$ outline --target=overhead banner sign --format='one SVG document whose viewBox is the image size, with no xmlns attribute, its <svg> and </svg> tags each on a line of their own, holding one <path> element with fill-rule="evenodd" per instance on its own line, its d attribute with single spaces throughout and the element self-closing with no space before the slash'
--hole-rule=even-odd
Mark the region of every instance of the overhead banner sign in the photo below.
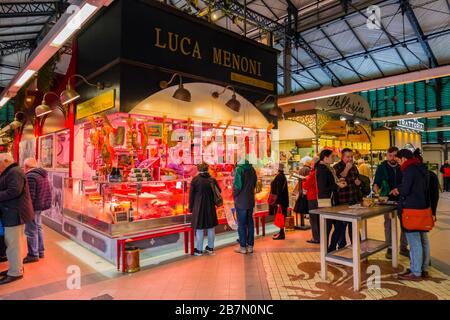
<svg viewBox="0 0 450 320">
<path fill-rule="evenodd" d="M 397 122 L 397 127 L 413 130 L 422 132 L 423 130 L 424 132 L 425 127 L 424 123 L 423 123 L 416 119 L 402 119 L 398 121 Z"/>
<path fill-rule="evenodd" d="M 76 121 L 90 116 L 110 109 L 115 107 L 115 90 L 110 90 L 106 92 L 91 99 L 77 105 L 76 112 Z"/>
<path fill-rule="evenodd" d="M 277 51 L 269 47 L 234 34 L 205 21 L 160 5 L 154 2 L 134 1 L 127 1 L 122 3 L 123 16 L 122 29 L 122 57 L 134 61 L 198 76 L 231 84 L 238 84 L 269 93 L 276 93 Z"/>
<path fill-rule="evenodd" d="M 355 118 L 367 120 L 371 120 L 371 112 L 369 103 L 364 98 L 359 95 L 355 94 L 349 94 L 345 95 L 342 95 L 316 100 L 316 109 L 345 116 Z"/>
</svg>

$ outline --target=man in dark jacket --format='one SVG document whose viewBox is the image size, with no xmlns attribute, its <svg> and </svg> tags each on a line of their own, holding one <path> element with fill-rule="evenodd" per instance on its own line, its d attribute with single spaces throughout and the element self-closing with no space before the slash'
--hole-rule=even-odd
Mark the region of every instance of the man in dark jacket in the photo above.
<svg viewBox="0 0 450 320">
<path fill-rule="evenodd" d="M 34 212 L 35 216 L 34 220 L 25 225 L 25 233 L 27 237 L 27 242 L 28 252 L 27 256 L 23 259 L 23 263 L 30 263 L 39 261 L 39 258 L 44 258 L 44 245 L 41 218 L 41 212 L 51 208 L 52 195 L 50 183 L 48 177 L 47 171 L 37 166 L 37 161 L 33 158 L 29 158 L 24 161 L 24 170 L 25 170 Z"/>
<path fill-rule="evenodd" d="M 23 278 L 23 267 L 21 249 L 21 241 L 23 238 L 23 224 L 34 220 L 34 214 L 27 182 L 24 172 L 17 165 L 10 154 L 0 154 L 0 204 L 1 220 L 5 230 L 6 255 L 9 263 L 9 269 L 0 273 L 0 285 L 12 282 Z"/>
<path fill-rule="evenodd" d="M 389 201 L 399 202 L 399 194 L 398 187 L 402 181 L 402 173 L 396 157 L 399 150 L 396 146 L 388 148 L 386 156 L 386 160 L 377 167 L 374 180 L 373 187 L 374 192 L 382 196 L 387 196 Z M 391 223 L 390 214 L 386 213 L 384 216 L 384 229 L 386 242 L 390 245 L 386 253 L 386 259 L 392 259 L 391 238 Z M 406 257 L 409 257 L 408 243 L 404 232 L 402 230 L 400 238 L 400 254 Z"/>
<path fill-rule="evenodd" d="M 253 212 L 255 205 L 255 190 L 257 182 L 257 178 L 255 170 L 248 160 L 245 160 L 245 162 L 237 165 L 234 173 L 233 194 L 238 223 L 238 230 L 240 247 L 235 251 L 244 254 L 249 253 L 253 253 L 254 239 L 254 227 Z"/>
</svg>

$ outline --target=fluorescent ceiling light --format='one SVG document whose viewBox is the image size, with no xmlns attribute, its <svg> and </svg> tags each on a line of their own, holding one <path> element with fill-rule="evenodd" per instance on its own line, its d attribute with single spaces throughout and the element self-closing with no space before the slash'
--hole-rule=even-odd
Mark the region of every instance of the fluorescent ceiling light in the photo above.
<svg viewBox="0 0 450 320">
<path fill-rule="evenodd" d="M 53 40 L 51 43 L 51 46 L 58 47 L 62 46 L 77 30 L 81 28 L 81 26 L 97 9 L 97 7 L 87 3 L 77 12 L 76 12 L 66 25 Z"/>
<path fill-rule="evenodd" d="M 295 103 L 305 102 L 307 101 L 323 99 L 336 96 L 345 95 L 349 93 L 345 92 L 341 92 L 343 93 L 338 93 L 326 95 L 320 96 L 320 95 L 316 97 L 303 99 L 300 99 L 294 102 Z"/>
<path fill-rule="evenodd" d="M 1 107 L 7 103 L 8 100 L 9 102 L 10 98 L 8 97 L 3 97 L 0 101 L 0 107 Z"/>
<path fill-rule="evenodd" d="M 16 81 L 15 86 L 20 87 L 30 79 L 36 72 L 37 71 L 31 70 L 26 70 L 18 80 Z"/>
</svg>

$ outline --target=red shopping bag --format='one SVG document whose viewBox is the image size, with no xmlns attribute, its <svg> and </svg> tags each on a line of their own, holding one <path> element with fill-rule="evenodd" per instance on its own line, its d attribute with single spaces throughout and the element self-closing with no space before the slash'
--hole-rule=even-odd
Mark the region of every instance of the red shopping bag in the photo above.
<svg viewBox="0 0 450 320">
<path fill-rule="evenodd" d="M 281 206 L 278 206 L 278 208 L 277 212 L 275 216 L 274 225 L 281 229 L 282 228 L 284 228 L 285 224 L 285 218 L 282 212 Z"/>
</svg>

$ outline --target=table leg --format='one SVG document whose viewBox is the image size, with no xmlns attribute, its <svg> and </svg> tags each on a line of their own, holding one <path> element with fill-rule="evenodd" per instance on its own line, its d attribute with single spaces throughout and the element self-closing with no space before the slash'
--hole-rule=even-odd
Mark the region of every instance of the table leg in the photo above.
<svg viewBox="0 0 450 320">
<path fill-rule="evenodd" d="M 116 252 L 117 260 L 117 270 L 120 271 L 120 241 L 118 238 L 117 243 L 117 248 Z"/>
<path fill-rule="evenodd" d="M 185 252 L 187 255 L 188 251 L 189 237 L 189 231 L 185 231 L 184 234 L 184 238 Z"/>
<path fill-rule="evenodd" d="M 122 264 L 122 272 L 124 273 L 126 272 L 125 267 L 125 242 L 123 239 L 121 242 L 121 248 Z"/>
<path fill-rule="evenodd" d="M 190 232 L 190 243 L 191 251 L 191 255 L 194 255 L 194 229 L 191 229 Z"/>
<path fill-rule="evenodd" d="M 265 226 L 266 228 L 266 218 L 264 215 L 262 218 L 261 216 L 262 224 L 262 236 L 265 236 L 266 231 Z"/>
<path fill-rule="evenodd" d="M 259 217 L 255 217 L 257 218 L 254 218 L 255 223 L 256 235 L 259 235 Z"/>
<path fill-rule="evenodd" d="M 359 291 L 360 289 L 361 277 L 361 263 L 360 258 L 361 250 L 360 245 L 359 228 L 359 224 L 360 224 L 358 220 L 354 220 L 353 222 L 352 220 L 352 229 L 353 245 L 352 243 L 353 251 L 353 283 L 354 291 Z"/>
<path fill-rule="evenodd" d="M 399 248 L 398 241 L 397 220 L 397 216 L 395 212 L 391 212 L 390 214 L 391 222 L 391 232 L 392 252 L 392 264 L 393 268 L 397 268 L 398 266 L 398 254 Z"/>
<path fill-rule="evenodd" d="M 320 251 L 321 271 L 321 276 L 322 280 L 327 280 L 327 271 L 326 258 L 328 243 L 326 233 L 327 235 L 327 232 L 325 227 L 326 223 L 326 219 L 321 215 L 320 216 Z"/>
<path fill-rule="evenodd" d="M 363 242 L 365 239 L 366 241 L 368 236 L 367 233 L 367 220 L 363 220 L 362 222 L 361 235 Z"/>
</svg>

